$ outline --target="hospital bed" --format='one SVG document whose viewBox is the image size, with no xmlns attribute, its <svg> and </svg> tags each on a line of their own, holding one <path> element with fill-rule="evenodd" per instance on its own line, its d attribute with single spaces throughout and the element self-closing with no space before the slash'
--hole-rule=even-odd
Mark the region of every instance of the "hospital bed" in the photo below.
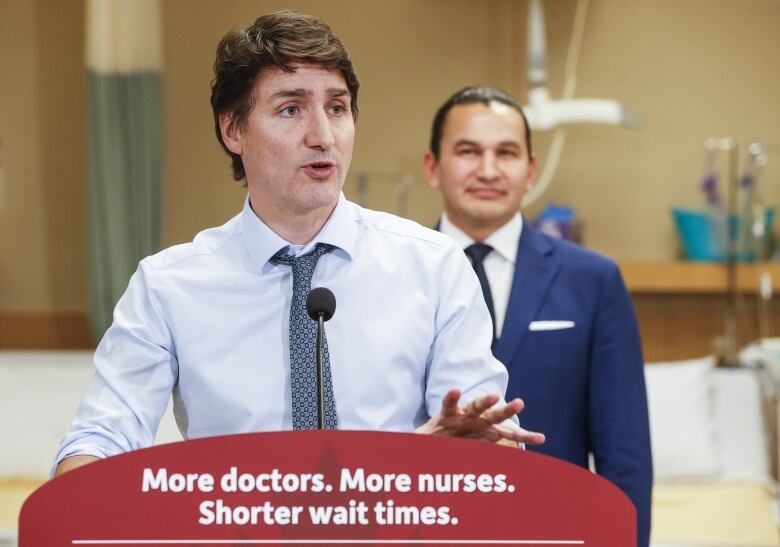
<svg viewBox="0 0 780 547">
<path fill-rule="evenodd" d="M 655 482 L 654 486 L 651 543 L 655 547 L 752 547 L 780 545 L 777 514 L 777 481 L 772 477 L 776 459 L 776 412 L 770 378 L 752 368 L 716 368 L 712 357 L 693 360 L 651 364 L 645 367 L 653 447 Z"/>
<path fill-rule="evenodd" d="M 654 547 L 748 547 L 780 545 L 775 516 L 776 483 L 772 476 L 772 461 L 764 412 L 760 375 L 753 369 L 716 369 L 712 357 L 688 361 L 652 364 L 646 367 L 656 483 L 654 490 L 652 543 Z M 54 455 L 94 372 L 90 352 L 65 351 L 61 352 L 0 352 L 0 430 L 3 436 L 3 448 L 0 452 L 0 547 L 16 546 L 18 512 L 24 499 L 47 479 Z M 169 407 L 158 432 L 157 443 L 181 440 Z"/>
</svg>

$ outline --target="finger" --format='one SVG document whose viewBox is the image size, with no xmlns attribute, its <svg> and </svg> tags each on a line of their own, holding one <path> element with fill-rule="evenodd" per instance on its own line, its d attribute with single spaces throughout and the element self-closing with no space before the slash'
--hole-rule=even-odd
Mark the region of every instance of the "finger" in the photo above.
<svg viewBox="0 0 780 547">
<path fill-rule="evenodd" d="M 522 440 L 517 442 L 522 442 L 529 445 L 540 445 L 546 443 L 546 437 L 544 434 L 536 432 L 526 432 L 526 437 Z"/>
<path fill-rule="evenodd" d="M 458 404 L 461 394 L 459 389 L 450 389 L 445 395 L 442 401 L 441 415 L 445 417 L 452 417 L 458 414 L 459 409 Z"/>
<path fill-rule="evenodd" d="M 507 404 L 516 405 L 517 410 L 516 414 L 521 412 L 524 409 L 525 405 L 524 401 L 520 398 L 516 398 L 511 401 Z"/>
<path fill-rule="evenodd" d="M 546 439 L 545 435 L 541 433 L 528 431 L 513 424 L 501 424 L 492 427 L 499 432 L 503 438 L 531 445 L 539 445 L 544 443 Z"/>
<path fill-rule="evenodd" d="M 484 413 L 482 417 L 491 423 L 496 424 L 500 423 L 512 417 L 521 412 L 524 407 L 524 402 L 520 399 L 514 399 L 504 406 L 492 408 Z"/>
<path fill-rule="evenodd" d="M 466 408 L 465 412 L 468 416 L 475 417 L 479 417 L 486 411 L 497 403 L 500 399 L 499 395 L 490 394 L 474 399 Z"/>
</svg>

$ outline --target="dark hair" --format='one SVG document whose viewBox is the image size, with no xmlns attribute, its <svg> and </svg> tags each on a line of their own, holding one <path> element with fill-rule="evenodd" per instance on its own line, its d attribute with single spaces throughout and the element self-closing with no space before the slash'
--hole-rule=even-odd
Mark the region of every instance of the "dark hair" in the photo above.
<svg viewBox="0 0 780 547">
<path fill-rule="evenodd" d="M 502 103 L 513 108 L 519 112 L 525 125 L 525 135 L 528 154 L 531 155 L 532 151 L 530 130 L 527 119 L 521 107 L 510 94 L 488 86 L 479 86 L 475 87 L 465 87 L 450 97 L 437 111 L 433 121 L 430 144 L 430 149 L 435 158 L 439 160 L 442 133 L 447 115 L 452 108 L 458 105 L 464 105 L 480 103 L 488 106 L 492 102 Z"/>
<path fill-rule="evenodd" d="M 344 77 L 351 97 L 352 118 L 357 119 L 358 110 L 357 101 L 359 82 L 348 53 L 329 27 L 322 20 L 291 10 L 286 10 L 263 15 L 250 26 L 232 30 L 223 37 L 218 46 L 214 66 L 214 77 L 211 83 L 211 101 L 217 138 L 222 146 L 232 159 L 233 178 L 238 181 L 246 177 L 241 156 L 230 151 L 223 142 L 219 121 L 220 115 L 228 112 L 232 114 L 239 128 L 243 128 L 253 106 L 252 97 L 255 83 L 260 72 L 267 67 L 276 67 L 287 72 L 294 71 L 293 63 L 309 63 L 340 70 Z"/>
</svg>

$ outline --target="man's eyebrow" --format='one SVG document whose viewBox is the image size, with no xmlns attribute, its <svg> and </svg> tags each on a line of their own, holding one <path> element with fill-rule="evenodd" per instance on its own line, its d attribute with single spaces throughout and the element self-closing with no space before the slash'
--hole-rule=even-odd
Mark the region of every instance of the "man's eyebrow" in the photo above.
<svg viewBox="0 0 780 547">
<path fill-rule="evenodd" d="M 454 145 L 455 147 L 462 146 L 472 146 L 483 147 L 482 143 L 481 143 L 467 139 L 461 139 L 456 141 Z M 502 147 L 506 147 L 521 148 L 521 144 L 517 141 L 509 140 L 497 143 L 497 146 Z"/>
<path fill-rule="evenodd" d="M 310 90 L 308 90 L 301 88 L 295 88 L 293 89 L 284 89 L 272 94 L 271 98 L 273 99 L 277 98 L 298 97 L 304 97 L 312 95 L 314 93 Z"/>
<path fill-rule="evenodd" d="M 460 139 L 454 143 L 454 147 L 465 146 L 480 146 L 480 144 L 474 141 L 473 141 L 466 139 Z"/>
<path fill-rule="evenodd" d="M 271 99 L 294 97 L 307 97 L 313 95 L 313 91 L 308 89 L 300 88 L 295 88 L 291 89 L 283 89 L 271 95 Z M 346 88 L 328 88 L 325 93 L 330 97 L 338 97 L 351 94 Z"/>
<path fill-rule="evenodd" d="M 521 148 L 522 148 L 521 144 L 517 141 L 511 140 L 507 141 L 503 141 L 499 143 L 498 142 L 498 146 L 506 147 Z"/>
</svg>

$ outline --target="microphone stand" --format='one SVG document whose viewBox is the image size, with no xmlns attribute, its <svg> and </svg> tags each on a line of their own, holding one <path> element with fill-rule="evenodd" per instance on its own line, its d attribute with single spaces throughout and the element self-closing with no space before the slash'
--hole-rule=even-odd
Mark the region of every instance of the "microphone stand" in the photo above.
<svg viewBox="0 0 780 547">
<path fill-rule="evenodd" d="M 317 313 L 317 320 L 316 353 L 316 379 L 317 401 L 317 426 L 319 430 L 325 429 L 324 422 L 324 416 L 325 412 L 324 405 L 324 391 L 323 372 L 324 350 L 323 345 L 324 317 L 324 313 Z"/>
<path fill-rule="evenodd" d="M 306 300 L 306 310 L 310 318 L 317 322 L 316 347 L 316 376 L 315 380 L 317 397 L 317 428 L 321 430 L 325 429 L 325 404 L 324 381 L 324 322 L 332 318 L 336 308 L 335 295 L 328 289 L 321 286 L 310 291 Z"/>
</svg>

